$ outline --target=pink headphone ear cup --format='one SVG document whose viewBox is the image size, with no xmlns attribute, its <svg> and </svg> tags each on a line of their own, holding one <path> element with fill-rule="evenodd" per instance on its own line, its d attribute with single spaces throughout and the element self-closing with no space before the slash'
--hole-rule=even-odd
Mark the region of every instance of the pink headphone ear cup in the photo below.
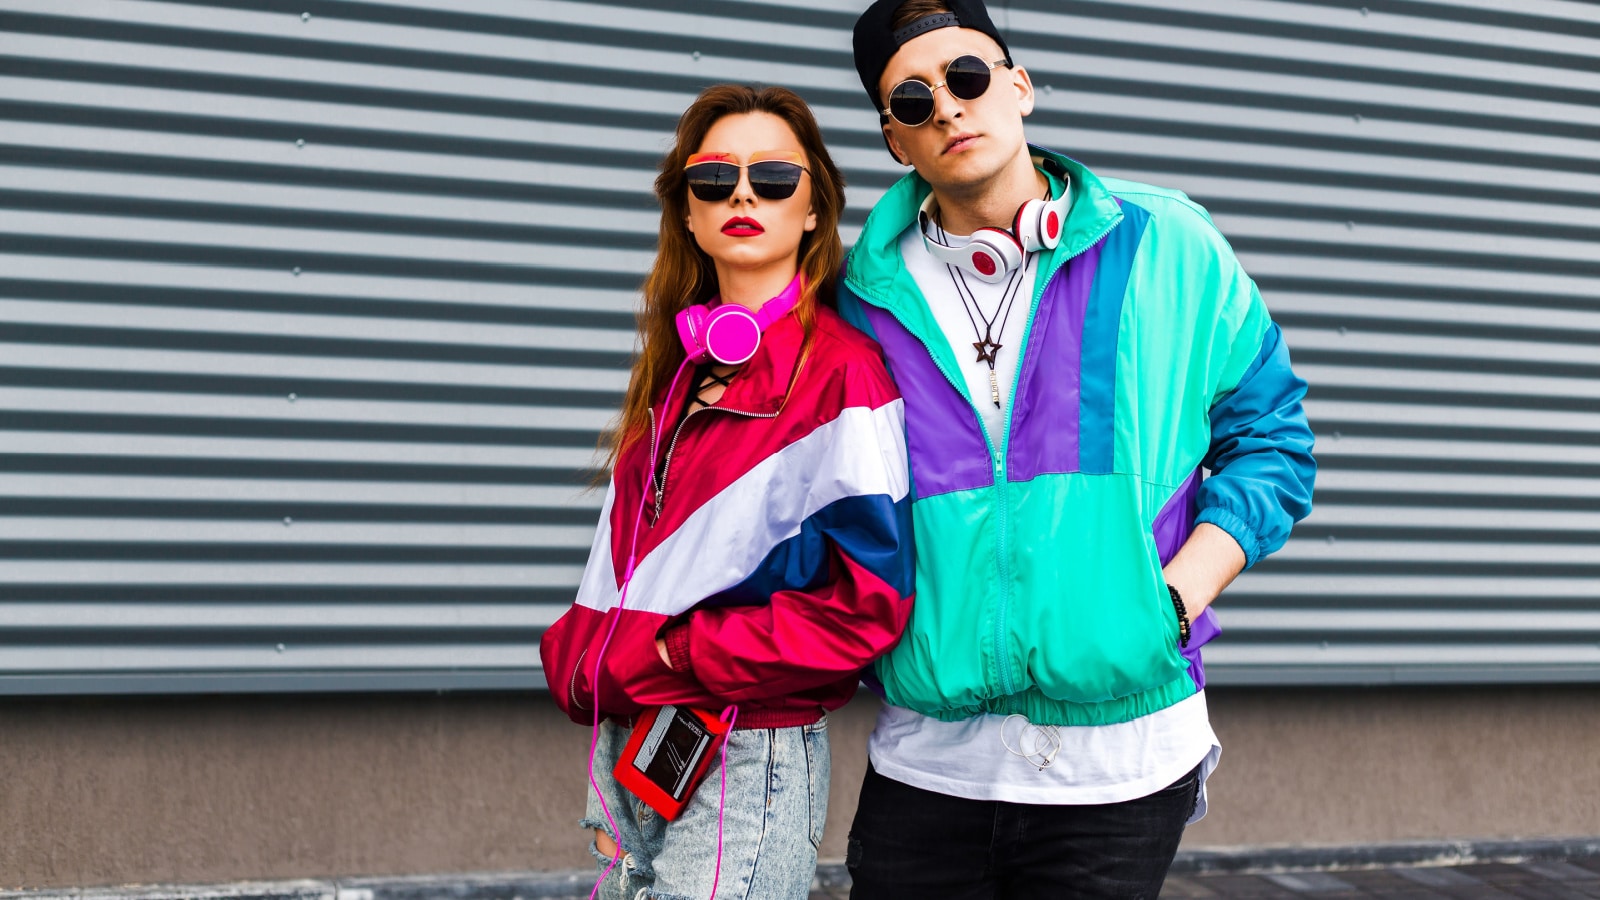
<svg viewBox="0 0 1600 900">
<path fill-rule="evenodd" d="M 678 335 L 683 346 L 689 362 L 697 364 L 707 361 L 711 358 L 706 345 L 707 323 L 710 313 L 705 305 L 695 304 L 682 310 L 674 317 Z"/>
<path fill-rule="evenodd" d="M 991 228 L 979 228 L 972 236 L 971 242 L 964 249 L 966 255 L 964 269 L 985 283 L 997 283 L 1003 280 L 1022 264 L 1024 257 L 1023 249 L 1014 237 L 1003 229 Z"/>
<path fill-rule="evenodd" d="M 703 340 L 708 356 L 725 365 L 740 365 L 752 358 L 761 342 L 762 329 L 755 315 L 745 308 L 736 304 L 724 304 L 711 311 L 704 324 Z"/>
</svg>

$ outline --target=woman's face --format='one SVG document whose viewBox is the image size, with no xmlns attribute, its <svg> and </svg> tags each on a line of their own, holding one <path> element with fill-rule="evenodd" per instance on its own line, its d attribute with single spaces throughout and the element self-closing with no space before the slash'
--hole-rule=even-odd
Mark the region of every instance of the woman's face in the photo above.
<svg viewBox="0 0 1600 900">
<path fill-rule="evenodd" d="M 816 228 L 816 216 L 811 204 L 812 182 L 809 172 L 800 173 L 798 186 L 790 197 L 776 200 L 761 197 L 752 190 L 748 169 L 739 169 L 737 185 L 729 197 L 715 201 L 701 200 L 689 192 L 687 225 L 699 245 L 720 269 L 762 269 L 787 263 L 790 271 L 798 266 L 798 251 L 803 234 Z M 727 163 L 746 165 L 754 160 L 790 158 L 809 168 L 802 145 L 784 120 L 766 112 L 728 115 L 715 122 L 689 158 L 690 164 L 711 154 Z"/>
</svg>

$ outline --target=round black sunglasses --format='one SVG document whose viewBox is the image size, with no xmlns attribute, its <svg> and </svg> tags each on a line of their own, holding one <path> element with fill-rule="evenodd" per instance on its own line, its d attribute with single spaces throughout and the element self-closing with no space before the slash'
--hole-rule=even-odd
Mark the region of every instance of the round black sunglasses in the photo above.
<svg viewBox="0 0 1600 900">
<path fill-rule="evenodd" d="M 990 86 L 992 69 L 1010 64 L 1005 58 L 990 63 L 975 55 L 963 55 L 949 62 L 945 70 L 944 80 L 932 85 L 915 78 L 905 80 L 896 85 L 889 93 L 888 106 L 878 111 L 909 127 L 920 126 L 932 118 L 935 109 L 934 94 L 940 87 L 947 87 L 951 95 L 961 100 L 974 100 L 984 95 Z"/>
</svg>

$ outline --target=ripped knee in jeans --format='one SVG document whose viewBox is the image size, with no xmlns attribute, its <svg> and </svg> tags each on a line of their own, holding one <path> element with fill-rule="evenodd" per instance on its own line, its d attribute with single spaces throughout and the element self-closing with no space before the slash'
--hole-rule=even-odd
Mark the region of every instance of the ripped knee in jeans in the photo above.
<svg viewBox="0 0 1600 900">
<path fill-rule="evenodd" d="M 579 822 L 580 827 L 592 830 L 593 836 L 589 850 L 599 864 L 605 865 L 615 861 L 621 862 L 624 855 L 616 838 L 606 822 L 585 818 Z"/>
</svg>

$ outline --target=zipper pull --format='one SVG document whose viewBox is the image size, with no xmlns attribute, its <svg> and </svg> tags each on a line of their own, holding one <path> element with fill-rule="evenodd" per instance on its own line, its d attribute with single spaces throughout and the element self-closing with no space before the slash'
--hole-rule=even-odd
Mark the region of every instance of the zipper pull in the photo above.
<svg viewBox="0 0 1600 900">
<path fill-rule="evenodd" d="M 1001 408 L 1001 399 L 997 376 L 995 369 L 991 367 L 989 373 L 989 378 L 991 386 L 991 398 L 993 403 L 997 409 Z"/>
</svg>

